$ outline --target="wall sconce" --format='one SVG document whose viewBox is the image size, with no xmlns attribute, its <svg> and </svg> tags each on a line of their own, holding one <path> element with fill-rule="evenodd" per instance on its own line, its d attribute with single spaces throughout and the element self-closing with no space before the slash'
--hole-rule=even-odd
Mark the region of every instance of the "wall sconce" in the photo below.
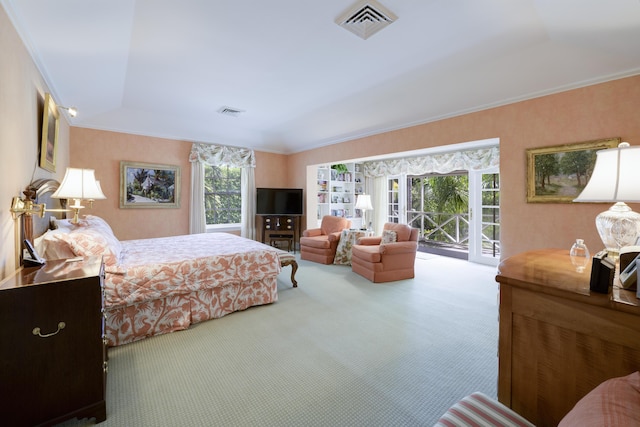
<svg viewBox="0 0 640 427">
<path fill-rule="evenodd" d="M 610 257 L 618 259 L 621 247 L 634 245 L 640 233 L 640 214 L 633 211 L 625 202 L 640 202 L 640 147 L 630 147 L 629 143 L 623 141 L 618 147 L 598 151 L 595 167 L 588 184 L 574 201 L 579 202 L 614 202 L 615 204 L 606 211 L 599 214 L 596 218 L 596 227 Z"/>
<path fill-rule="evenodd" d="M 372 210 L 373 208 L 370 195 L 364 194 L 359 194 L 356 199 L 355 209 L 358 209 L 362 211 L 363 221 L 363 225 L 362 223 L 361 229 L 367 229 L 366 216 L 366 210 Z"/>
<path fill-rule="evenodd" d="M 12 200 L 11 211 L 14 221 L 21 215 L 37 215 L 43 218 L 46 212 L 74 212 L 73 223 L 78 223 L 79 219 L 79 210 L 85 207 L 81 205 L 81 200 L 86 200 L 91 203 L 96 199 L 107 199 L 100 187 L 99 181 L 95 180 L 95 171 L 92 169 L 87 169 L 67 168 L 62 184 L 60 186 L 51 197 L 63 199 L 74 199 L 74 204 L 65 209 L 47 209 L 45 203 L 34 203 L 35 191 L 30 190 L 24 191 L 25 199 L 16 196 Z"/>
<path fill-rule="evenodd" d="M 69 107 L 61 106 L 57 106 L 58 109 L 62 109 L 67 110 L 68 114 L 72 117 L 76 117 L 78 112 L 77 108 L 75 107 Z"/>
<path fill-rule="evenodd" d="M 50 197 L 64 199 L 73 199 L 75 202 L 67 207 L 75 213 L 71 223 L 78 223 L 80 209 L 83 209 L 82 200 L 86 200 L 92 202 L 99 199 L 107 199 L 102 191 L 99 182 L 95 178 L 95 171 L 92 169 L 67 168 L 62 182 L 59 189 Z"/>
</svg>

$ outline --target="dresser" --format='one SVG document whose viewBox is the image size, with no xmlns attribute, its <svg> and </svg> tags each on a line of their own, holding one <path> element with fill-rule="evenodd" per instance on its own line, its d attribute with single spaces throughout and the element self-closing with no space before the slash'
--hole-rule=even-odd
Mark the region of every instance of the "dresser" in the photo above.
<svg viewBox="0 0 640 427">
<path fill-rule="evenodd" d="M 45 266 L 22 268 L 0 283 L 0 411 L 3 425 L 19 426 L 50 425 L 72 418 L 95 418 L 97 423 L 106 420 L 105 390 L 107 369 L 103 309 L 103 265 L 100 256 L 71 262 L 49 261 Z"/>
<path fill-rule="evenodd" d="M 640 370 L 640 304 L 634 292 L 623 290 L 616 286 L 610 294 L 600 294 L 589 292 L 590 264 L 581 272 L 572 264 L 568 249 L 548 249 L 528 252 L 513 256 L 500 263 L 496 279 L 500 289 L 499 328 L 499 350 L 498 399 L 539 427 L 555 426 L 577 401 L 606 379 L 625 375 Z"/>
</svg>

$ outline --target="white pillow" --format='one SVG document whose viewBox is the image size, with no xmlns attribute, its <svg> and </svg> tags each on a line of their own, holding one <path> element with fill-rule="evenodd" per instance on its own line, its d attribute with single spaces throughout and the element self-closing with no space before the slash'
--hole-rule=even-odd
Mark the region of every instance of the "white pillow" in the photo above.
<svg viewBox="0 0 640 427">
<path fill-rule="evenodd" d="M 46 260 L 64 259 L 73 258 L 75 255 L 68 244 L 64 239 L 60 239 L 61 235 L 69 233 L 69 231 L 64 229 L 56 229 L 54 230 L 49 230 L 39 237 L 34 240 L 34 246 L 39 255 Z"/>
</svg>

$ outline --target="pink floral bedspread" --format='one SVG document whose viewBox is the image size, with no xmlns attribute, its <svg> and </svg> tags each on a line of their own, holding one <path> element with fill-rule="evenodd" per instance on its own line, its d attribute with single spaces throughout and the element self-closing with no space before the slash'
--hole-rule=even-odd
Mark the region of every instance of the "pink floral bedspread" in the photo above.
<svg viewBox="0 0 640 427">
<path fill-rule="evenodd" d="M 281 269 L 277 252 L 270 247 L 261 243 L 226 233 L 204 233 L 199 234 L 162 238 L 122 241 L 123 249 L 118 264 L 105 267 L 105 280 L 106 334 L 110 345 L 119 345 L 149 336 L 187 328 L 189 324 L 217 317 L 255 305 L 266 304 L 277 300 L 277 276 Z"/>
</svg>

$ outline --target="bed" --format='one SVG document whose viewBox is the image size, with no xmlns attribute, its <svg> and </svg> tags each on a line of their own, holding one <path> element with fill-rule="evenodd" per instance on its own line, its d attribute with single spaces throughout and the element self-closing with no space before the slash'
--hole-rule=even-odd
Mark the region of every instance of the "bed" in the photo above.
<svg viewBox="0 0 640 427">
<path fill-rule="evenodd" d="M 53 217 L 48 219 L 50 227 L 35 239 L 36 250 L 46 259 L 61 259 L 77 257 L 101 256 L 105 265 L 104 295 L 105 309 L 105 334 L 109 346 L 116 346 L 140 340 L 147 337 L 186 329 L 192 324 L 219 317 L 254 306 L 272 303 L 277 300 L 277 277 L 283 265 L 292 265 L 292 284 L 297 287 L 294 277 L 297 264 L 291 254 L 259 242 L 226 233 L 208 233 L 149 239 L 119 241 L 106 221 L 96 215 L 87 215 L 76 225 L 67 220 Z"/>
</svg>

